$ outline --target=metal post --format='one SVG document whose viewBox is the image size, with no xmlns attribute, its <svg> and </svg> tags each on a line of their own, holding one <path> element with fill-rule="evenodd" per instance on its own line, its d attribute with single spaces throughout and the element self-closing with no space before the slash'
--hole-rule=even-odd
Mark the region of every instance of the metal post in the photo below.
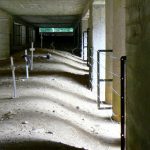
<svg viewBox="0 0 150 150">
<path fill-rule="evenodd" d="M 83 62 L 84 60 L 84 31 L 83 34 L 83 41 L 82 39 L 83 45 Z"/>
<path fill-rule="evenodd" d="M 100 105 L 102 102 L 100 98 L 101 95 L 100 90 L 100 82 L 110 82 L 114 81 L 111 79 L 107 79 L 101 78 L 100 73 L 101 75 L 101 69 L 100 71 L 101 67 L 101 61 L 100 63 L 101 58 L 100 57 L 101 53 L 105 53 L 103 52 L 107 53 L 111 53 L 114 51 L 112 50 L 98 50 L 97 53 L 97 105 L 98 109 L 101 109 Z M 105 71 L 106 73 L 106 70 Z"/>
<path fill-rule="evenodd" d="M 28 64 L 27 51 L 26 49 L 25 51 L 25 55 L 26 67 L 26 76 L 27 80 L 29 77 L 29 73 L 28 68 L 29 68 Z"/>
<path fill-rule="evenodd" d="M 87 31 L 87 66 L 89 66 L 90 56 L 89 52 L 90 48 L 89 43 L 90 43 L 89 38 L 90 28 L 88 28 Z"/>
<path fill-rule="evenodd" d="M 33 51 L 31 49 L 31 70 L 33 70 Z"/>
<path fill-rule="evenodd" d="M 93 90 L 92 81 L 93 77 L 92 74 L 93 60 L 93 48 L 92 47 L 89 49 L 90 53 L 89 51 L 90 55 L 89 68 L 89 87 L 91 91 Z"/>
<path fill-rule="evenodd" d="M 10 57 L 11 63 L 12 74 L 13 82 L 13 97 L 11 98 L 16 98 L 16 86 L 15 73 L 15 68 L 13 60 L 13 57 Z"/>
<path fill-rule="evenodd" d="M 121 59 L 121 150 L 125 150 L 125 66 L 126 56 L 122 56 Z"/>
<path fill-rule="evenodd" d="M 100 53 L 98 49 L 97 54 L 97 106 L 99 110 L 100 108 L 100 80 L 99 82 L 100 78 Z"/>
<path fill-rule="evenodd" d="M 35 48 L 33 48 L 34 43 L 32 41 L 30 50 L 31 52 L 31 70 L 33 70 L 33 51 L 35 51 Z"/>
</svg>

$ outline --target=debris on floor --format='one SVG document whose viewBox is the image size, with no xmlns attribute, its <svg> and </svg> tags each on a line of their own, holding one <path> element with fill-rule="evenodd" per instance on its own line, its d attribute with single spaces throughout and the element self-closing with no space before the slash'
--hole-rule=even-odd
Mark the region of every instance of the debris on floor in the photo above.
<svg viewBox="0 0 150 150">
<path fill-rule="evenodd" d="M 0 119 L 1 121 L 11 119 L 13 119 L 14 115 L 16 115 L 16 113 L 11 111 L 8 112 L 2 115 L 2 117 Z"/>
<path fill-rule="evenodd" d="M 41 128 L 37 129 L 39 128 L 35 129 L 37 128 L 32 128 L 32 132 L 37 133 L 45 133 L 45 129 Z"/>
<path fill-rule="evenodd" d="M 53 132 L 49 131 L 45 132 L 45 133 L 49 134 L 53 134 Z"/>
<path fill-rule="evenodd" d="M 28 124 L 30 122 L 26 121 L 24 121 L 20 124 Z"/>
<path fill-rule="evenodd" d="M 77 107 L 75 108 L 79 110 L 80 107 L 79 106 L 75 106 Z"/>
</svg>

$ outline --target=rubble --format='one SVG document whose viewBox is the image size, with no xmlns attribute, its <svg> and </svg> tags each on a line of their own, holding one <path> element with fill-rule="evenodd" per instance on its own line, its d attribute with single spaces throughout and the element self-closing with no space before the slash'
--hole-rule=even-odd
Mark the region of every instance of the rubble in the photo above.
<svg viewBox="0 0 150 150">
<path fill-rule="evenodd" d="M 16 115 L 16 113 L 11 111 L 8 112 L 2 115 L 1 120 L 0 118 L 1 121 L 11 119 L 15 116 L 13 115 Z"/>
</svg>

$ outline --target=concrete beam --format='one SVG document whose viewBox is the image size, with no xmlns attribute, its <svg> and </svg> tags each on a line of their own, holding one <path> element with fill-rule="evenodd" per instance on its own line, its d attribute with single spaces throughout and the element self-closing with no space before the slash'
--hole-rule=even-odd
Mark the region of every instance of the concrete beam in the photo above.
<svg viewBox="0 0 150 150">
<path fill-rule="evenodd" d="M 92 4 L 94 0 L 89 0 L 82 13 L 81 19 L 85 17 L 88 12 L 90 7 Z"/>
</svg>

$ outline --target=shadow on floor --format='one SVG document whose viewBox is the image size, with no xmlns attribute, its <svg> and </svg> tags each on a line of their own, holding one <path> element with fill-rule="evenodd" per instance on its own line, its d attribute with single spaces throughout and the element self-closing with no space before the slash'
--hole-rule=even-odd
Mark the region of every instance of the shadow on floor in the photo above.
<svg viewBox="0 0 150 150">
<path fill-rule="evenodd" d="M 34 71 L 30 73 L 32 77 L 33 76 L 37 76 L 35 77 L 43 75 L 46 76 L 48 76 L 57 75 L 61 77 L 64 77 L 72 79 L 82 85 L 87 85 L 88 83 L 88 81 L 89 75 L 80 75 L 67 72 L 53 71 L 49 72 L 51 71 L 45 71 L 45 70 L 41 72 L 35 71 Z"/>
<path fill-rule="evenodd" d="M 60 143 L 55 142 L 43 141 L 21 141 L 23 142 L 11 143 L 0 144 L 1 150 L 86 150 L 82 148 L 77 148 L 73 147 Z"/>
</svg>

